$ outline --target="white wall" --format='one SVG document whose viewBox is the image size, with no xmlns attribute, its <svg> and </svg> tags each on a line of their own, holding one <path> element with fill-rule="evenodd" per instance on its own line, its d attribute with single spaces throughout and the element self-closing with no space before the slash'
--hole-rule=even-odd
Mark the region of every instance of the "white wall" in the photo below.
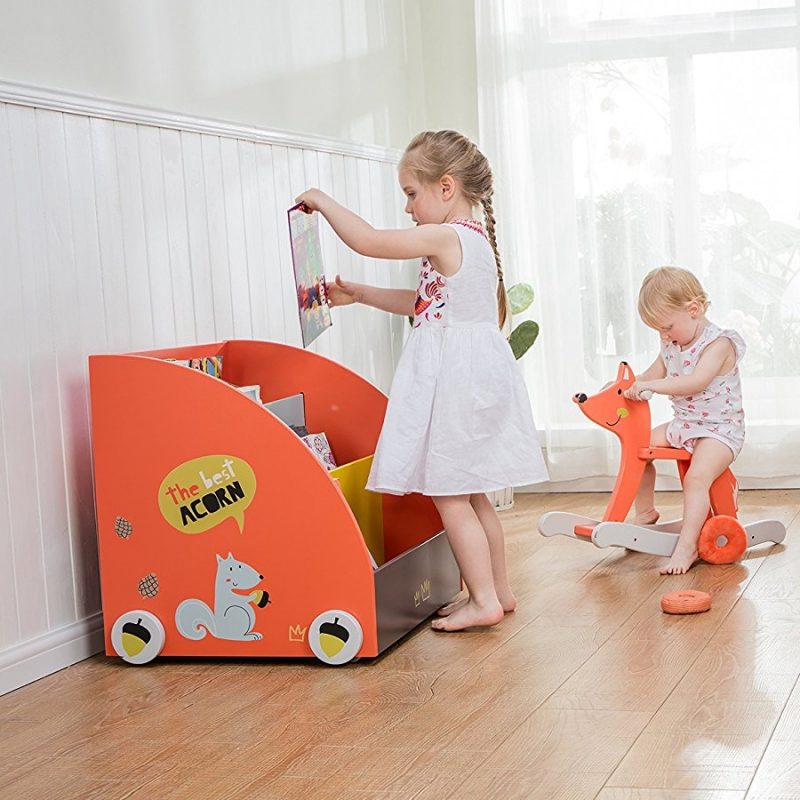
<svg viewBox="0 0 800 800">
<path fill-rule="evenodd" d="M 428 0 L 420 5 L 420 32 L 422 44 L 425 96 L 425 127 L 433 129 L 456 129 L 478 142 L 477 68 L 474 10 L 474 0 Z M 482 0 L 489 3 L 495 0 Z"/>
<path fill-rule="evenodd" d="M 451 126 L 474 134 L 475 119 L 471 4 L 445 0 L 435 6 L 416 0 L 309 0 L 305 3 L 195 0 L 46 3 L 41 0 L 5 0 L 0 28 L 0 333 L 4 342 L 0 357 L 0 694 L 97 651 L 101 643 L 86 377 L 86 355 L 240 337 L 266 338 L 298 344 L 284 208 L 301 189 L 317 183 L 379 225 L 403 224 L 394 166 L 399 149 L 418 129 Z M 347 309 L 317 347 L 387 389 L 405 331 L 403 322 L 368 309 Z M 377 264 L 354 258 L 326 232 L 324 244 L 329 270 L 371 282 L 412 286 L 415 266 Z M 443 40 L 458 48 L 459 91 L 445 90 L 454 77 L 428 48 Z"/>
<path fill-rule="evenodd" d="M 0 79 L 271 129 L 296 131 L 401 149 L 416 132 L 427 127 L 449 127 L 477 136 L 477 113 L 473 0 L 304 0 L 137 0 L 72 0 L 61 4 L 45 0 L 3 0 L 0 16 Z"/>
</svg>

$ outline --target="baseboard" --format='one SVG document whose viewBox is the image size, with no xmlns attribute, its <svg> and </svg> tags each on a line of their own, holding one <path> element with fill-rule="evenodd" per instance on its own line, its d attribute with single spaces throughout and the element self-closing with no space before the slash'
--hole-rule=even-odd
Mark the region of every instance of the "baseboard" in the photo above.
<svg viewBox="0 0 800 800">
<path fill-rule="evenodd" d="M 98 612 L 87 618 L 14 646 L 0 653 L 0 696 L 85 659 L 103 650 L 104 642 L 102 613 Z"/>
</svg>

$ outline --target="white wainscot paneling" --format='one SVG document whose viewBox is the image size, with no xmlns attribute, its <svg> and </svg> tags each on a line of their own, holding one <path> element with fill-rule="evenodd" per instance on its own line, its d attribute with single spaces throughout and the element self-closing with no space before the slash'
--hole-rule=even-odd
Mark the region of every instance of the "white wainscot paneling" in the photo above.
<svg viewBox="0 0 800 800">
<path fill-rule="evenodd" d="M 402 201 L 395 179 L 396 152 L 318 138 L 247 128 L 0 83 L 0 330 L 4 342 L 0 355 L 0 686 L 1 694 L 94 653 L 102 646 L 92 487 L 87 357 L 91 353 L 122 352 L 236 338 L 266 339 L 301 345 L 285 210 L 305 187 L 318 185 L 379 226 L 402 225 Z M 361 307 L 334 311 L 334 326 L 311 345 L 315 351 L 347 365 L 386 391 L 407 330 L 405 320 Z M 323 247 L 329 278 L 339 273 L 354 280 L 400 287 L 414 286 L 415 266 L 363 260 L 346 249 L 323 223 Z"/>
</svg>

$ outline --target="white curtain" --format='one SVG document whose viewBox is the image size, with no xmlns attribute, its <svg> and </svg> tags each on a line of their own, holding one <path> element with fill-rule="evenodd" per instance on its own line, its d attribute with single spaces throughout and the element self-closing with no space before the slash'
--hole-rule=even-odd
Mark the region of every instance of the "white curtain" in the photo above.
<svg viewBox="0 0 800 800">
<path fill-rule="evenodd" d="M 793 0 L 538 0 L 475 0 L 480 128 L 480 142 L 495 171 L 498 236 L 510 281 L 530 281 L 537 293 L 530 315 L 542 325 L 539 340 L 522 362 L 554 482 L 576 481 L 575 488 L 604 488 L 617 471 L 617 439 L 587 421 L 569 399 L 578 391 L 592 392 L 614 377 L 620 359 L 642 371 L 658 354 L 658 336 L 639 321 L 635 302 L 642 276 L 654 266 L 677 263 L 697 273 L 713 301 L 708 318 L 741 331 L 750 349 L 743 365 L 747 443 L 734 468 L 742 486 L 800 487 L 800 11 Z M 651 403 L 654 425 L 669 418 L 668 401 L 658 397 Z M 674 467 L 664 465 L 660 486 L 674 485 Z"/>
</svg>

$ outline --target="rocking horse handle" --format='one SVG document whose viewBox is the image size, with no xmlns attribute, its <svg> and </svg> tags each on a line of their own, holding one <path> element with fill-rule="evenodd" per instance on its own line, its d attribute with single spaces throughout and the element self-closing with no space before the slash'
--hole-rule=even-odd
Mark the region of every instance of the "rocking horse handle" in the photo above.
<svg viewBox="0 0 800 800">
<path fill-rule="evenodd" d="M 649 401 L 653 396 L 653 391 L 648 389 L 648 390 L 641 391 L 639 396 L 641 400 Z"/>
</svg>

